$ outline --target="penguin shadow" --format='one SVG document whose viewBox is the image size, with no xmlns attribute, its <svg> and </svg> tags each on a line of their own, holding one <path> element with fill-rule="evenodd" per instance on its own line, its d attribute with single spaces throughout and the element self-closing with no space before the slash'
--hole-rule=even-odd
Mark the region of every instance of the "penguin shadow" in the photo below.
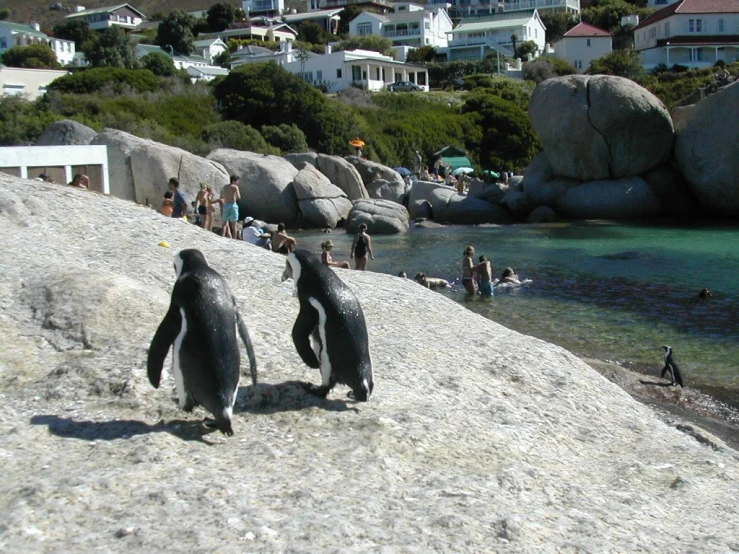
<svg viewBox="0 0 739 554">
<path fill-rule="evenodd" d="M 662 387 L 672 387 L 673 385 L 672 383 L 664 381 L 650 381 L 642 379 L 639 379 L 639 383 L 643 384 L 644 385 L 648 385 Z"/>
<path fill-rule="evenodd" d="M 280 412 L 297 411 L 312 407 L 330 411 L 352 411 L 359 413 L 358 408 L 341 399 L 335 398 L 322 398 L 311 394 L 304 389 L 305 382 L 299 381 L 287 381 L 282 383 L 272 384 L 259 383 L 255 386 L 239 387 L 233 413 L 272 414 Z M 338 386 L 329 394 L 335 396 L 340 393 L 342 387 Z M 351 404 L 357 403 L 356 401 L 349 399 Z"/>
<path fill-rule="evenodd" d="M 46 425 L 50 433 L 56 436 L 90 441 L 97 440 L 103 440 L 128 439 L 134 436 L 150 433 L 163 432 L 169 433 L 185 441 L 199 441 L 209 445 L 215 444 L 204 440 L 204 436 L 217 431 L 217 429 L 206 427 L 202 420 L 179 420 L 161 421 L 153 425 L 140 421 L 131 420 L 93 421 L 77 420 L 51 415 L 34 415 L 29 422 L 33 425 Z"/>
</svg>

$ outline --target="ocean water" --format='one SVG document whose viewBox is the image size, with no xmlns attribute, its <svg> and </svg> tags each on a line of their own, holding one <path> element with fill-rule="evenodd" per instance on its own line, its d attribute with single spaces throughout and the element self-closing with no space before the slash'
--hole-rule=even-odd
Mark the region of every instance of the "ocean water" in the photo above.
<svg viewBox="0 0 739 554">
<path fill-rule="evenodd" d="M 708 390 L 739 406 L 739 225 L 701 222 L 682 223 L 652 222 L 641 224 L 600 221 L 539 225 L 485 226 L 452 226 L 436 229 L 413 229 L 404 235 L 372 236 L 376 260 L 370 260 L 368 270 L 396 275 L 404 270 L 411 279 L 417 271 L 452 281 L 452 287 L 441 292 L 473 311 L 517 331 L 557 344 L 576 354 L 614 362 L 652 374 L 662 369 L 663 344 L 672 345 L 686 385 Z M 494 298 L 468 298 L 461 286 L 461 262 L 466 245 L 476 246 L 476 256 L 485 254 L 495 265 L 497 278 L 505 267 L 512 266 L 521 279 L 532 279 L 529 285 L 497 292 Z M 320 243 L 330 237 L 335 244 L 333 253 L 335 260 L 348 260 L 352 237 L 339 230 L 332 233 L 296 232 L 300 247 L 320 253 Z M 706 286 L 714 295 L 703 301 L 697 295 Z"/>
</svg>

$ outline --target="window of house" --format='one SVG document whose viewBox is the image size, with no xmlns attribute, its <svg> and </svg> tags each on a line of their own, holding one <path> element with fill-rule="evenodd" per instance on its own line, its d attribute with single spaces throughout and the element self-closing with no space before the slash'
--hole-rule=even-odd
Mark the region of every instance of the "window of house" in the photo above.
<svg viewBox="0 0 739 554">
<path fill-rule="evenodd" d="M 7 41 L 6 37 L 0 37 L 0 48 L 5 49 L 7 48 Z"/>
<path fill-rule="evenodd" d="M 688 24 L 688 32 L 692 33 L 695 32 L 695 20 L 693 19 L 689 19 Z"/>
<path fill-rule="evenodd" d="M 696 32 L 698 33 L 702 33 L 703 31 L 703 20 L 701 19 L 697 19 L 696 22 Z"/>
<path fill-rule="evenodd" d="M 12 95 L 19 96 L 25 94 L 25 86 L 23 85 L 3 84 L 3 93 L 6 95 Z"/>
<path fill-rule="evenodd" d="M 703 53 L 702 49 L 691 49 L 689 52 L 689 61 L 694 62 L 698 62 L 703 61 Z"/>
<path fill-rule="evenodd" d="M 341 79 L 342 77 L 342 68 L 341 70 L 340 68 L 336 70 L 336 77 L 337 79 Z"/>
<path fill-rule="evenodd" d="M 582 70 L 582 61 L 580 60 L 575 60 L 574 63 L 575 68 Z"/>
<path fill-rule="evenodd" d="M 375 80 L 382 80 L 381 74 L 381 70 L 380 68 L 376 68 L 376 75 Z"/>
<path fill-rule="evenodd" d="M 586 42 L 587 46 L 587 47 L 591 47 L 591 40 L 589 37 Z"/>
<path fill-rule="evenodd" d="M 725 23 L 724 19 L 719 19 L 718 22 L 718 32 L 720 33 L 724 33 L 725 31 Z"/>
<path fill-rule="evenodd" d="M 322 81 L 323 79 L 322 75 L 322 71 L 321 70 L 317 70 L 316 73 L 316 80 L 318 81 Z"/>
<path fill-rule="evenodd" d="M 657 29 L 655 25 L 654 27 L 650 28 L 649 33 L 650 38 L 656 38 L 656 33 Z"/>
<path fill-rule="evenodd" d="M 665 37 L 670 37 L 670 23 L 669 21 L 664 23 L 664 33 Z"/>
<path fill-rule="evenodd" d="M 357 34 L 360 36 L 364 36 L 371 35 L 372 33 L 372 27 L 371 23 L 362 23 L 357 25 Z"/>
<path fill-rule="evenodd" d="M 429 22 L 425 22 L 424 24 L 424 28 L 427 30 L 430 30 L 430 24 Z"/>
</svg>

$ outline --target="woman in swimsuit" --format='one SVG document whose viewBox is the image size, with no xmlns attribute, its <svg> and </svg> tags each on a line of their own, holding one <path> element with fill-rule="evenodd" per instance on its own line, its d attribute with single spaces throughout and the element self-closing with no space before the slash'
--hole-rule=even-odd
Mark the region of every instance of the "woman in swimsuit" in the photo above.
<svg viewBox="0 0 739 554">
<path fill-rule="evenodd" d="M 321 244 L 323 252 L 321 258 L 324 265 L 332 267 L 339 267 L 347 269 L 350 269 L 350 264 L 346 261 L 338 262 L 334 261 L 331 255 L 331 251 L 334 245 L 330 239 Z"/>
<path fill-rule="evenodd" d="M 355 260 L 355 269 L 360 270 L 366 270 L 367 262 L 368 262 L 367 255 L 369 254 L 370 258 L 374 260 L 374 258 L 371 246 L 371 237 L 366 233 L 367 225 L 363 223 L 359 227 L 359 233 L 356 235 L 352 244 L 351 253 L 351 258 Z"/>
<path fill-rule="evenodd" d="M 473 257 L 475 253 L 475 250 L 473 246 L 468 246 L 464 251 L 463 255 L 462 266 L 463 275 L 462 276 L 462 283 L 468 294 L 475 295 L 476 291 L 475 285 L 473 279 L 473 269 L 475 265 L 473 262 Z"/>
</svg>

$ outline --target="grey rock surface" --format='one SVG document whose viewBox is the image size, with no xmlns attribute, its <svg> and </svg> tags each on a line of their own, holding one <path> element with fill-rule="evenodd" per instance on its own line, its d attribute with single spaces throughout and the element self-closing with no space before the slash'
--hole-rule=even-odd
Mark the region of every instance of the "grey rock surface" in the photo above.
<svg viewBox="0 0 739 554">
<path fill-rule="evenodd" d="M 687 215 L 695 211 L 697 207 L 696 202 L 684 178 L 672 163 L 667 163 L 647 172 L 641 176 L 650 186 L 662 204 L 662 215 L 674 217 Z"/>
<path fill-rule="evenodd" d="M 576 186 L 569 187 L 566 192 L 558 197 L 555 210 L 559 216 L 573 218 L 612 218 L 616 219 L 657 216 L 662 215 L 662 203 L 647 182 L 639 177 L 633 177 L 614 180 L 602 180 L 585 182 Z"/>
<path fill-rule="evenodd" d="M 240 214 L 247 214 L 258 219 L 266 220 L 272 223 L 283 222 L 289 226 L 296 220 L 298 213 L 298 205 L 292 183 L 299 170 L 291 163 L 282 157 L 230 149 L 217 149 L 209 154 L 207 159 L 222 164 L 230 175 L 240 175 L 239 189 L 241 196 L 239 204 Z"/>
<path fill-rule="evenodd" d="M 545 223 L 556 222 L 558 219 L 556 212 L 552 209 L 548 207 L 544 206 L 539 206 L 530 212 L 527 217 L 526 220 L 527 223 Z"/>
<path fill-rule="evenodd" d="M 346 228 L 347 233 L 356 233 L 359 229 L 359 225 L 363 223 L 367 225 L 369 234 L 393 234 L 405 232 L 409 229 L 409 212 L 404 206 L 388 200 L 378 199 L 362 199 L 355 201 L 347 219 Z"/>
<path fill-rule="evenodd" d="M 130 161 L 130 154 L 139 146 L 155 144 L 154 141 L 140 138 L 128 133 L 115 129 L 106 128 L 93 139 L 90 144 L 107 146 L 110 190 L 110 194 L 119 198 L 136 201 L 136 193 L 133 174 Z M 160 203 L 161 195 L 150 201 Z"/>
<path fill-rule="evenodd" d="M 513 223 L 513 218 L 507 210 L 475 197 L 457 193 L 455 189 L 446 185 L 423 181 L 415 181 L 409 195 L 409 206 L 420 206 L 422 201 L 431 203 L 434 221 L 458 224 L 503 223 Z M 412 217 L 423 217 L 419 213 Z"/>
<path fill-rule="evenodd" d="M 318 154 L 314 152 L 307 152 L 303 153 L 290 153 L 283 156 L 298 169 L 302 168 L 304 163 L 309 163 L 310 165 L 317 166 L 317 160 Z"/>
<path fill-rule="evenodd" d="M 46 128 L 40 136 L 36 144 L 38 146 L 79 145 L 89 145 L 98 133 L 93 129 L 74 120 L 65 119 L 53 123 Z"/>
<path fill-rule="evenodd" d="M 684 108 L 675 114 L 676 138 L 674 156 L 679 168 L 703 209 L 713 213 L 734 216 L 739 215 L 739 82 L 734 82 L 690 107 Z"/>
<path fill-rule="evenodd" d="M 343 191 L 334 185 L 312 165 L 304 163 L 295 178 L 293 184 L 298 203 L 299 214 L 297 224 L 301 227 L 324 228 L 334 228 L 341 222 L 346 219 L 352 207 L 352 202 L 348 199 Z"/>
<path fill-rule="evenodd" d="M 378 178 L 366 184 L 366 188 L 371 199 L 383 199 L 392 201 L 397 203 L 402 204 L 406 193 L 406 183 L 402 180 L 389 181 L 381 178 Z"/>
<path fill-rule="evenodd" d="M 545 80 L 537 87 L 532 96 L 529 107 L 531 122 L 542 142 L 548 159 L 556 175 L 585 181 L 636 176 L 667 162 L 671 155 L 674 132 L 671 117 L 661 101 L 644 88 L 625 78 L 601 75 L 572 75 Z"/>
<path fill-rule="evenodd" d="M 316 167 L 334 184 L 343 190 L 347 196 L 352 201 L 369 197 L 363 181 L 357 169 L 345 159 L 337 156 L 331 156 L 323 154 L 319 154 L 316 159 Z"/>
<path fill-rule="evenodd" d="M 539 189 L 548 182 L 556 178 L 556 176 L 548 160 L 547 156 L 544 152 L 540 152 L 534 158 L 526 170 L 521 183 L 522 190 L 531 197 L 535 198 Z"/>
<path fill-rule="evenodd" d="M 566 350 L 498 325 L 413 282 L 370 272 L 335 270 L 360 299 L 367 320 L 376 384 L 371 402 L 358 404 L 345 397 L 346 388 L 339 386 L 324 401 L 306 395 L 296 380 L 320 381 L 318 372 L 303 365 L 289 337 L 299 306 L 290 281 L 280 283 L 285 258 L 236 240 L 224 239 L 130 202 L 53 184 L 26 181 L 0 174 L 0 307 L 0 429 L 2 544 L 3 552 L 349 552 L 557 553 L 562 552 L 729 552 L 737 548 L 739 477 L 737 453 L 718 444 L 716 450 L 664 423 L 651 411 Z M 199 248 L 230 284 L 251 333 L 259 367 L 259 385 L 242 378 L 231 439 L 208 432 L 201 423 L 204 411 L 187 414 L 176 408 L 171 373 L 155 391 L 146 379 L 145 359 L 150 340 L 167 308 L 174 280 L 173 255 L 182 248 Z M 45 213 L 45 225 L 28 225 L 28 213 Z M 100 221 L 116 221 L 115 233 Z M 453 329 L 465 329 L 464 342 Z"/>
<path fill-rule="evenodd" d="M 528 215 L 536 206 L 530 197 L 520 190 L 514 189 L 507 191 L 500 201 L 500 205 L 506 207 L 513 215 L 519 219 L 524 220 Z"/>
<path fill-rule="evenodd" d="M 385 165 L 355 156 L 346 156 L 345 159 L 357 169 L 365 186 L 379 179 L 390 182 L 404 182 L 402 176 L 395 170 Z"/>
</svg>

